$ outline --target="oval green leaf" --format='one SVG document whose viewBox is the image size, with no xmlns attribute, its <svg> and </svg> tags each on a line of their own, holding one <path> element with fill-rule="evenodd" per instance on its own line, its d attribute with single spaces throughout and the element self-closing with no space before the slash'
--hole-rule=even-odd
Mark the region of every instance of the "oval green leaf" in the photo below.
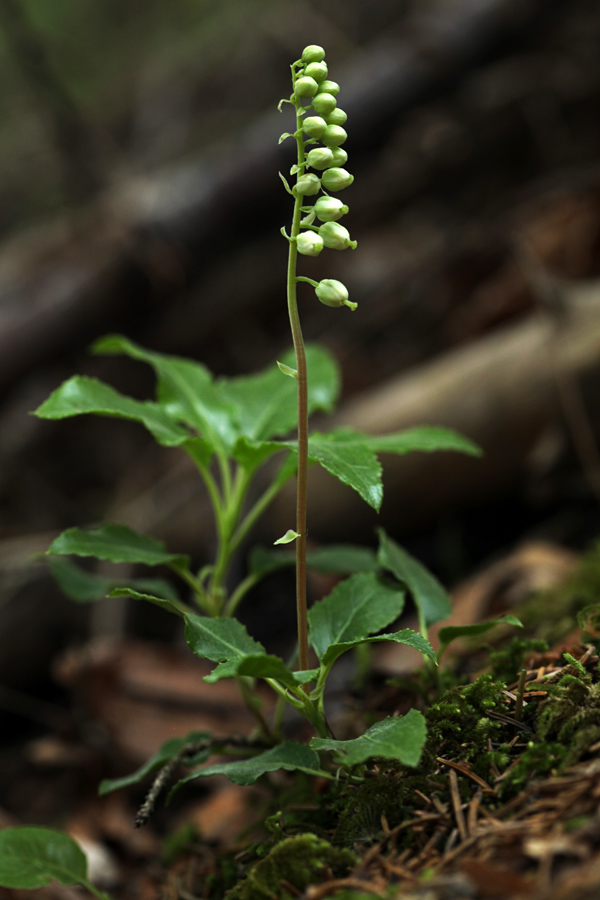
<svg viewBox="0 0 600 900">
<path fill-rule="evenodd" d="M 234 422 L 234 411 L 209 370 L 201 364 L 193 360 L 146 350 L 121 335 L 109 335 L 97 341 L 92 348 L 93 352 L 100 354 L 124 354 L 133 359 L 144 362 L 153 367 L 158 380 L 157 393 L 158 403 L 171 419 L 188 425 L 209 441 L 216 450 L 223 453 L 230 449 L 238 435 Z"/>
<path fill-rule="evenodd" d="M 311 775 L 326 775 L 321 768 L 318 755 L 306 745 L 293 742 L 284 742 L 279 745 L 263 752 L 249 759 L 238 761 L 217 763 L 190 774 L 175 785 L 171 795 L 182 785 L 198 778 L 219 774 L 225 775 L 228 779 L 237 784 L 246 786 L 255 783 L 259 777 L 266 773 L 283 769 L 288 771 L 299 770 Z"/>
<path fill-rule="evenodd" d="M 0 885 L 8 888 L 35 889 L 55 881 L 64 886 L 82 884 L 87 886 L 87 861 L 85 855 L 77 843 L 68 835 L 49 828 L 24 826 L 0 830 Z"/>
<path fill-rule="evenodd" d="M 344 429 L 324 434 L 315 433 L 309 439 L 309 459 L 313 462 L 317 462 L 343 483 L 353 488 L 370 506 L 379 511 L 383 497 L 382 469 L 375 453 L 368 445 L 363 435 L 348 429 Z"/>
<path fill-rule="evenodd" d="M 365 439 L 369 446 L 377 453 L 389 453 L 403 455 L 412 452 L 452 451 L 459 452 L 478 457 L 482 456 L 483 451 L 477 444 L 455 431 L 441 427 L 421 426 L 390 434 L 376 435 L 365 435 Z"/>
<path fill-rule="evenodd" d="M 359 642 L 385 627 L 400 615 L 404 606 L 405 592 L 398 585 L 379 577 L 373 572 L 356 574 L 338 584 L 327 597 L 313 605 L 308 614 L 310 639 L 319 659 L 323 659 L 329 647 L 350 642 Z"/>
<path fill-rule="evenodd" d="M 357 765 L 373 758 L 395 759 L 404 765 L 414 767 L 419 763 L 426 738 L 426 723 L 422 714 L 413 708 L 405 716 L 396 718 L 388 717 L 370 728 L 361 736 L 355 739 L 344 741 L 316 738 L 311 740 L 310 747 L 316 750 L 328 750 L 334 752 L 337 761 L 343 765 Z"/>
<path fill-rule="evenodd" d="M 280 364 L 275 364 L 255 375 L 231 379 L 221 379 L 219 383 L 221 390 L 236 410 L 241 434 L 254 441 L 266 441 L 273 437 L 287 434 L 297 425 L 297 386 L 293 378 L 281 378 Z M 306 349 L 308 372 L 308 402 L 309 414 L 317 410 L 330 412 L 338 396 L 340 380 L 338 367 L 331 355 L 321 348 L 308 345 Z M 295 357 L 293 353 L 287 353 L 282 360 L 284 367 L 294 368 Z"/>
<path fill-rule="evenodd" d="M 417 560 L 390 538 L 383 529 L 378 529 L 380 543 L 378 555 L 379 564 L 407 587 L 412 596 L 421 619 L 427 627 L 448 617 L 451 611 L 451 602 L 448 593 L 434 576 Z"/>
<path fill-rule="evenodd" d="M 40 418 L 57 420 L 84 414 L 92 414 L 135 421 L 145 426 L 159 444 L 166 446 L 179 446 L 189 438 L 189 432 L 178 424 L 160 405 L 147 401 L 139 401 L 121 394 L 111 387 L 96 379 L 84 376 L 74 376 L 59 387 L 33 414 Z"/>
<path fill-rule="evenodd" d="M 141 592 L 151 592 L 155 596 L 176 602 L 178 598 L 174 589 L 170 583 L 163 579 L 155 578 L 145 578 L 127 580 L 104 577 L 85 570 L 67 558 L 57 557 L 49 560 L 50 569 L 54 578 L 61 590 L 69 599 L 79 603 L 88 603 L 103 599 L 116 588 L 123 587 Z"/>
<path fill-rule="evenodd" d="M 265 653 L 264 647 L 250 636 L 244 626 L 238 620 L 229 618 L 216 619 L 189 613 L 186 617 L 185 635 L 188 645 L 194 654 L 201 658 L 217 662 L 240 659 L 249 656 L 260 655 Z"/>
<path fill-rule="evenodd" d="M 136 563 L 152 566 L 166 564 L 178 568 L 187 567 L 188 558 L 168 552 L 163 542 L 149 536 L 140 534 L 127 526 L 118 524 L 105 524 L 96 529 L 84 530 L 77 528 L 68 529 L 54 540 L 47 552 L 50 555 L 92 557 L 116 563 Z"/>
<path fill-rule="evenodd" d="M 448 626 L 441 629 L 438 633 L 439 647 L 437 654 L 438 662 L 451 642 L 457 639 L 465 637 L 474 637 L 482 635 L 498 625 L 504 624 L 519 627 L 523 627 L 522 622 L 516 617 L 510 614 L 508 614 L 493 620 L 468 625 L 452 626 Z"/>
<path fill-rule="evenodd" d="M 170 739 L 161 745 L 160 749 L 141 766 L 131 774 L 117 779 L 106 779 L 101 782 L 98 791 L 101 796 L 116 790 L 136 784 L 142 781 L 151 773 L 164 765 L 179 754 L 183 747 L 187 744 L 198 744 L 212 739 L 212 735 L 206 732 L 192 732 L 184 737 Z M 207 748 L 205 759 L 210 755 Z"/>
</svg>

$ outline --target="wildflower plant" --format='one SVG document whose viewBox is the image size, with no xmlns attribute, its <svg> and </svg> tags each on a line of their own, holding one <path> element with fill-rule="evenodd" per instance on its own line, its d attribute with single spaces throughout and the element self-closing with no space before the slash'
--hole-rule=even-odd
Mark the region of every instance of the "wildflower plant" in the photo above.
<svg viewBox="0 0 600 900">
<path fill-rule="evenodd" d="M 96 601 L 109 594 L 148 602 L 183 620 L 186 642 L 195 655 L 216 665 L 204 680 L 237 679 L 243 700 L 256 720 L 256 732 L 246 739 L 195 733 L 168 741 L 144 766 L 129 776 L 101 783 L 101 794 L 135 783 L 159 769 L 138 824 L 146 819 L 159 792 L 168 785 L 179 762 L 191 770 L 172 790 L 195 778 L 223 774 L 238 784 L 250 784 L 275 769 L 295 770 L 329 779 L 361 779 L 371 758 L 391 758 L 411 767 L 418 763 L 426 736 L 425 719 L 418 710 L 377 723 L 353 740 L 336 740 L 325 715 L 326 680 L 338 657 L 359 645 L 386 640 L 412 646 L 435 666 L 435 654 L 427 639 L 428 626 L 446 617 L 451 609 L 446 591 L 424 567 L 380 529 L 378 550 L 339 544 L 307 553 L 307 473 L 309 465 L 319 464 L 379 511 L 383 496 L 379 455 L 451 450 L 478 456 L 480 450 L 469 440 L 445 428 L 425 427 L 373 437 L 348 428 L 309 434 L 308 420 L 312 411 L 332 411 L 340 388 L 336 363 L 324 349 L 303 344 L 297 296 L 307 282 L 325 307 L 357 309 L 345 285 L 333 278 L 318 281 L 297 273 L 298 257 L 357 247 L 341 220 L 350 212 L 347 204 L 334 195 L 351 187 L 354 178 L 346 168 L 346 114 L 338 105 L 339 85 L 330 79 L 323 48 L 311 44 L 291 66 L 292 94 L 278 105 L 292 104 L 296 129 L 280 138 L 296 140 L 297 159 L 283 185 L 293 199 L 291 227 L 281 230 L 288 243 L 287 300 L 294 351 L 256 375 L 233 378 L 216 377 L 201 363 L 144 349 L 124 337 L 112 335 L 98 340 L 91 350 L 98 355 L 122 354 L 153 367 L 157 382 L 156 399 L 140 402 L 91 377 L 75 375 L 58 388 L 36 411 L 37 417 L 56 420 L 87 413 L 141 423 L 160 445 L 185 451 L 195 464 L 213 508 L 217 545 L 215 560 L 196 571 L 188 557 L 166 548 L 163 542 L 119 524 L 104 524 L 92 529 L 70 528 L 55 539 L 48 551 L 52 572 L 67 595 L 79 602 Z M 275 570 L 296 565 L 297 652 L 289 663 L 267 651 L 234 615 L 253 587 Z M 235 554 L 245 545 L 253 526 L 286 483 L 297 478 L 296 519 L 276 546 L 295 542 L 295 554 L 284 547 L 256 548 L 250 553 L 247 576 L 238 584 L 231 584 L 230 567 Z M 29 888 L 47 882 L 22 879 L 5 859 L 14 851 L 25 855 L 44 842 L 37 829 L 7 829 L 0 844 L 0 885 Z M 180 591 L 162 578 L 103 578 L 78 566 L 71 557 L 88 557 L 131 566 L 166 567 L 179 579 Z M 308 745 L 283 739 L 282 721 L 285 704 L 309 721 L 316 733 Z M 306 571 L 311 568 L 343 577 L 329 595 L 307 608 Z M 408 593 L 417 607 L 419 628 L 386 631 L 402 612 Z M 279 697 L 274 719 L 268 722 L 254 688 L 261 678 Z M 273 456 L 281 461 L 267 487 L 255 495 L 256 476 Z M 210 764 L 209 756 L 216 753 L 234 758 Z M 60 879 L 46 858 L 48 876 Z"/>
</svg>

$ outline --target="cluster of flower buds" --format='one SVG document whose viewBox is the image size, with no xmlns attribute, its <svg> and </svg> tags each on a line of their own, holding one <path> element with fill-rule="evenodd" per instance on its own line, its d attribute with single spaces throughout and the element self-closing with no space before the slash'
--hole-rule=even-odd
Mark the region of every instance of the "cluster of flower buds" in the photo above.
<svg viewBox="0 0 600 900">
<path fill-rule="evenodd" d="M 302 206 L 305 217 L 301 222 L 302 230 L 295 236 L 298 253 L 309 256 L 318 256 L 324 248 L 342 250 L 356 247 L 358 242 L 351 240 L 348 230 L 338 222 L 348 211 L 348 207 L 337 198 L 329 196 L 329 192 L 337 192 L 351 185 L 355 179 L 344 167 L 349 155 L 342 147 L 348 137 L 344 126 L 348 115 L 336 104 L 340 88 L 336 82 L 329 80 L 324 48 L 310 44 L 304 50 L 301 58 L 293 67 L 293 93 L 291 98 L 301 117 L 301 130 L 295 135 L 304 149 L 297 166 L 293 166 L 292 173 L 298 176 L 292 192 L 296 198 L 313 197 L 321 193 L 312 206 Z M 355 309 L 357 304 L 349 302 L 347 289 L 340 281 L 325 279 L 319 283 L 302 278 L 313 284 L 318 298 L 325 305 L 334 307 L 345 306 Z M 314 169 L 314 173 L 307 173 L 306 168 Z"/>
</svg>

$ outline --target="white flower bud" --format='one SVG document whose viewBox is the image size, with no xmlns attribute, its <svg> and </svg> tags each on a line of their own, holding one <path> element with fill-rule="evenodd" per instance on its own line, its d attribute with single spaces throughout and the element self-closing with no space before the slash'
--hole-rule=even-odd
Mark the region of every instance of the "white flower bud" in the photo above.
<svg viewBox="0 0 600 900">
<path fill-rule="evenodd" d="M 315 292 L 320 302 L 329 307 L 338 308 L 345 305 L 355 311 L 357 304 L 349 301 L 349 296 L 348 291 L 344 284 L 339 281 L 332 279 L 323 279 L 315 288 Z"/>
<path fill-rule="evenodd" d="M 298 252 L 303 255 L 312 256 L 318 256 L 322 250 L 324 245 L 324 241 L 320 235 L 312 231 L 307 231 L 298 233 L 296 241 Z"/>
<path fill-rule="evenodd" d="M 299 177 L 296 183 L 293 187 L 293 192 L 298 195 L 309 196 L 315 195 L 320 192 L 321 186 L 320 181 L 318 177 L 311 173 Z"/>
<path fill-rule="evenodd" d="M 319 115 L 326 116 L 334 111 L 337 105 L 337 101 L 333 95 L 326 93 L 319 93 L 312 98 L 311 105 L 313 108 Z M 344 123 L 335 123 L 339 125 Z"/>
<path fill-rule="evenodd" d="M 333 147 L 341 146 L 347 139 L 347 132 L 341 126 L 335 125 L 328 125 L 322 135 L 321 139 L 326 146 Z"/>
<path fill-rule="evenodd" d="M 321 62 L 325 57 L 325 52 L 324 48 L 318 45 L 309 45 L 303 49 L 301 58 L 304 65 L 315 62 Z"/>
<path fill-rule="evenodd" d="M 301 76 L 303 77 L 298 78 L 294 86 L 294 91 L 297 96 L 303 98 L 313 98 L 317 92 L 318 86 L 317 82 L 312 77 Z"/>
<path fill-rule="evenodd" d="M 326 120 L 319 116 L 309 116 L 304 119 L 302 127 L 304 132 L 310 137 L 319 139 L 326 130 L 327 126 Z"/>
<path fill-rule="evenodd" d="M 331 112 L 325 115 L 326 123 L 332 125 L 343 126 L 347 120 L 347 114 L 340 108 L 334 108 Z M 318 94 L 313 98 L 312 105 L 314 106 L 316 100 L 322 95 Z"/>
<path fill-rule="evenodd" d="M 348 159 L 348 154 L 343 148 L 339 147 L 334 147 L 330 148 L 333 155 L 333 167 L 340 167 L 344 166 Z"/>
<path fill-rule="evenodd" d="M 319 93 L 328 93 L 335 97 L 339 94 L 340 88 L 339 84 L 333 81 L 327 79 L 320 82 L 318 90 Z"/>
<path fill-rule="evenodd" d="M 318 84 L 327 78 L 328 68 L 325 62 L 321 61 L 319 62 L 313 62 L 306 66 L 303 73 L 305 76 L 313 78 Z"/>
<path fill-rule="evenodd" d="M 309 151 L 307 155 L 307 164 L 313 168 L 320 170 L 324 170 L 333 164 L 333 154 L 330 148 L 323 147 L 318 147 Z"/>
<path fill-rule="evenodd" d="M 319 234 L 322 239 L 325 246 L 331 249 L 343 250 L 349 247 L 353 249 L 357 246 L 357 242 L 350 239 L 350 235 L 347 229 L 334 221 L 328 221 L 319 227 Z"/>
<path fill-rule="evenodd" d="M 355 178 L 345 169 L 336 167 L 334 168 L 329 168 L 324 171 L 321 179 L 323 187 L 327 190 L 335 191 L 343 189 L 351 185 Z"/>
<path fill-rule="evenodd" d="M 315 214 L 322 222 L 335 221 L 339 220 L 342 216 L 348 213 L 348 206 L 343 204 L 338 198 L 327 196 L 320 196 L 317 200 L 314 205 Z"/>
</svg>

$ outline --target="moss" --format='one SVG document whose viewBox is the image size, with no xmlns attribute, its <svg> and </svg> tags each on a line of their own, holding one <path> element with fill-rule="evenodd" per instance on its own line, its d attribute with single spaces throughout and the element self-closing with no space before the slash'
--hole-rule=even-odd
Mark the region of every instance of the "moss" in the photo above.
<svg viewBox="0 0 600 900">
<path fill-rule="evenodd" d="M 561 744 L 557 742 L 546 742 L 538 743 L 531 741 L 516 765 L 508 774 L 499 787 L 499 794 L 502 799 L 510 798 L 521 790 L 534 778 L 541 778 L 562 767 L 568 750 Z"/>
<path fill-rule="evenodd" d="M 381 837 L 383 814 L 391 828 L 412 817 L 416 808 L 422 808 L 415 796 L 415 789 L 428 796 L 434 791 L 443 796 L 448 791 L 448 778 L 446 774 L 432 775 L 439 768 L 438 757 L 443 756 L 468 762 L 476 773 L 487 778 L 492 760 L 502 769 L 509 763 L 510 751 L 507 744 L 502 744 L 490 753 L 487 746 L 490 739 L 497 743 L 503 725 L 488 716 L 489 711 L 505 711 L 504 683 L 495 681 L 490 674 L 484 674 L 471 684 L 453 687 L 425 711 L 428 735 L 420 763 L 416 770 L 408 770 L 397 763 L 380 761 L 377 772 L 366 779 L 363 784 L 347 789 L 338 801 L 338 821 L 334 836 L 334 843 L 347 844 L 371 842 Z M 398 847 L 405 840 L 410 841 L 410 834 L 407 830 L 399 840 Z"/>
<path fill-rule="evenodd" d="M 432 792 L 444 793 L 448 788 L 448 782 L 442 775 L 432 780 L 420 765 L 416 771 L 408 771 L 397 763 L 382 760 L 377 771 L 360 784 L 348 787 L 338 802 L 338 817 L 333 839 L 334 844 L 349 845 L 368 844 L 383 838 L 382 816 L 390 828 L 396 827 L 404 821 L 413 817 L 416 808 L 421 808 L 421 802 L 416 800 L 415 790 L 430 796 Z M 401 847 L 402 836 L 396 846 Z M 409 835 L 408 830 L 403 836 Z"/>
<path fill-rule="evenodd" d="M 437 765 L 436 758 L 441 755 L 451 758 L 459 758 L 471 764 L 474 771 L 484 777 L 489 773 L 488 740 L 497 741 L 502 725 L 488 716 L 489 712 L 505 710 L 505 701 L 502 692 L 505 688 L 504 682 L 495 681 L 491 674 L 484 674 L 471 684 L 452 688 L 426 711 L 428 734 L 421 767 L 425 766 L 431 772 Z"/>
<path fill-rule="evenodd" d="M 278 842 L 264 858 L 255 863 L 243 879 L 226 894 L 226 900 L 288 900 L 297 895 L 293 891 L 302 892 L 309 886 L 333 875 L 344 875 L 357 861 L 357 857 L 350 850 L 335 847 L 328 842 L 309 833 L 286 838 Z"/>
<path fill-rule="evenodd" d="M 563 654 L 571 670 L 565 673 L 557 684 L 544 684 L 549 696 L 539 705 L 537 717 L 537 732 L 517 764 L 504 781 L 501 787 L 502 797 L 515 793 L 533 778 L 546 776 L 554 772 L 559 772 L 579 761 L 600 739 L 600 685 L 584 667 L 569 654 Z"/>
<path fill-rule="evenodd" d="M 540 741 L 555 740 L 564 745 L 566 752 L 561 768 L 574 764 L 600 739 L 600 683 L 593 683 L 589 673 L 575 675 L 568 672 L 556 686 L 552 686 L 551 694 L 541 706 L 538 718 L 538 737 Z"/>
<path fill-rule="evenodd" d="M 533 638 L 525 639 L 516 636 L 506 646 L 501 649 L 490 652 L 489 659 L 492 677 L 497 680 L 509 683 L 513 681 L 523 667 L 528 657 L 534 652 L 545 652 L 549 649 L 547 641 Z"/>
<path fill-rule="evenodd" d="M 371 843 L 382 835 L 382 815 L 386 816 L 389 826 L 394 827 L 404 818 L 407 787 L 406 782 L 395 769 L 380 771 L 372 777 L 368 777 L 362 784 L 349 788 L 341 799 L 338 819 L 333 841 L 337 844 Z"/>
</svg>

